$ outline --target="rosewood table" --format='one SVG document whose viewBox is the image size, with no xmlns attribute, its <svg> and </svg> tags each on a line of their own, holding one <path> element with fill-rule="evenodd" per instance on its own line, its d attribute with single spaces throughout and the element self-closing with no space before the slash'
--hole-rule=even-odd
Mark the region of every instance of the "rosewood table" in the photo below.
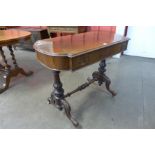
<svg viewBox="0 0 155 155">
<path fill-rule="evenodd" d="M 17 30 L 13 30 L 14 29 L 10 30 L 0 30 L 0 55 L 2 59 L 1 61 L 0 59 L 0 83 L 2 83 L 2 86 L 0 86 L 0 94 L 4 92 L 4 91 L 8 89 L 10 82 L 11 78 L 18 75 L 19 73 L 26 76 L 30 76 L 33 72 L 31 71 L 26 73 L 21 67 L 19 67 L 16 61 L 16 60 L 12 46 L 17 43 L 22 39 L 30 39 L 31 35 L 31 33 L 26 31 Z M 12 70 L 11 67 L 8 63 L 8 62 L 4 53 L 8 51 L 4 51 L 3 47 L 6 46 L 10 52 L 10 54 L 12 58 L 12 62 L 14 66 L 14 67 Z"/>
<path fill-rule="evenodd" d="M 129 39 L 123 36 L 117 35 L 113 32 L 109 31 L 91 31 L 93 32 L 88 32 L 77 34 L 59 37 L 37 41 L 34 45 L 34 49 L 35 49 L 38 61 L 46 67 L 52 70 L 54 79 L 53 90 L 48 100 L 49 104 L 53 104 L 60 110 L 64 110 L 66 115 L 71 121 L 76 128 L 79 124 L 73 117 L 71 113 L 71 108 L 69 104 L 66 99 L 68 97 L 75 93 L 84 89 L 94 82 L 98 82 L 100 87 L 104 82 L 107 90 L 115 97 L 116 94 L 110 87 L 111 80 L 105 75 L 106 69 L 105 70 L 106 64 L 105 60 L 106 58 L 126 50 Z M 66 71 L 70 70 L 73 71 L 84 67 L 92 64 L 97 62 L 101 60 L 98 70 L 92 73 L 92 79 L 89 78 L 87 82 L 83 84 L 74 90 L 70 92 L 65 94 L 61 80 L 59 75 L 61 71 Z"/>
</svg>

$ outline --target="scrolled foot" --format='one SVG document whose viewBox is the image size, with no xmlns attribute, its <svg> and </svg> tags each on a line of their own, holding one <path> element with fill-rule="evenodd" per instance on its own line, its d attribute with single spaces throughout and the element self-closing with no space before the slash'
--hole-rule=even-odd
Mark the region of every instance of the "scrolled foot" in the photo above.
<svg viewBox="0 0 155 155">
<path fill-rule="evenodd" d="M 55 107 L 61 111 L 62 109 L 63 111 L 62 101 L 61 100 L 57 100 L 53 97 L 55 96 L 50 95 L 52 96 L 48 98 L 48 102 L 46 103 L 54 105 Z"/>
<path fill-rule="evenodd" d="M 20 71 L 19 71 L 22 75 L 26 76 L 30 76 L 34 73 L 31 71 L 26 72 L 21 68 L 19 68 Z"/>
<path fill-rule="evenodd" d="M 116 96 L 118 94 L 110 88 L 111 81 L 105 74 L 103 75 L 102 75 L 105 82 L 106 89 L 113 95 L 111 96 Z"/>
<path fill-rule="evenodd" d="M 63 102 L 63 107 L 65 111 L 65 113 L 68 118 L 76 128 L 77 126 L 78 128 L 79 124 L 73 117 L 71 113 L 71 108 L 68 102 L 64 99 Z"/>
<path fill-rule="evenodd" d="M 78 122 L 74 119 L 71 113 L 71 108 L 68 102 L 64 99 L 56 101 L 57 100 L 55 100 L 53 95 L 50 95 L 52 96 L 48 98 L 48 104 L 53 104 L 57 109 L 62 110 L 64 109 L 65 113 L 67 117 L 72 123 L 76 128 L 81 128 L 81 127 Z"/>
</svg>

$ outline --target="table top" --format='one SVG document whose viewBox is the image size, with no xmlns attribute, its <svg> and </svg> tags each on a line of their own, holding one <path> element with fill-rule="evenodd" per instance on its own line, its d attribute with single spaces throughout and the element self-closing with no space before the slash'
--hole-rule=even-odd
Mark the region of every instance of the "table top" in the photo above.
<svg viewBox="0 0 155 155">
<path fill-rule="evenodd" d="M 129 38 L 124 37 L 120 35 L 118 35 L 111 31 L 107 31 L 99 30 L 98 31 L 94 31 L 77 34 L 70 35 L 57 37 L 55 38 L 41 40 L 37 41 L 34 45 L 34 49 L 39 52 L 46 55 L 55 56 L 64 56 L 73 57 L 77 55 L 80 55 L 87 52 L 91 52 L 93 50 L 101 48 L 108 46 L 110 46 L 117 43 L 129 40 Z"/>
<path fill-rule="evenodd" d="M 13 29 L 9 30 L 0 30 L 0 45 L 3 46 L 16 43 L 21 39 L 29 39 L 31 35 L 31 33 L 26 31 L 20 30 L 16 30 Z"/>
</svg>

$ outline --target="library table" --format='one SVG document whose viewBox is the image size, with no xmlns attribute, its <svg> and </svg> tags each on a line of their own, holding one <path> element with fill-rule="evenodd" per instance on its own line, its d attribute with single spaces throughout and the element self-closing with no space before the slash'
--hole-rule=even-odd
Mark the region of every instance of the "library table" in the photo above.
<svg viewBox="0 0 155 155">
<path fill-rule="evenodd" d="M 120 35 L 115 34 L 114 32 L 108 31 L 103 31 L 99 30 L 97 31 L 88 32 L 77 34 L 57 37 L 52 39 L 46 39 L 37 41 L 34 45 L 34 48 L 36 52 L 37 60 L 44 66 L 52 70 L 54 82 L 53 86 L 53 90 L 48 100 L 49 104 L 53 104 L 60 110 L 64 110 L 66 115 L 76 128 L 79 124 L 78 121 L 74 119 L 71 113 L 71 108 L 69 104 L 66 99 L 68 97 L 75 93 L 84 89 L 94 82 L 98 82 L 99 86 L 105 83 L 106 88 L 114 97 L 116 94 L 110 87 L 111 80 L 105 75 L 106 69 L 106 63 L 105 59 L 116 54 L 121 52 L 127 49 L 127 46 L 129 39 Z M 87 79 L 87 82 L 78 87 L 74 90 L 68 93 L 64 94 L 64 91 L 62 83 L 60 79 L 60 75 L 59 75 L 61 71 L 70 71 L 68 70 L 74 71 L 97 62 L 101 60 L 98 70 L 92 73 L 92 78 Z"/>
<path fill-rule="evenodd" d="M 0 56 L 2 60 L 0 60 L 0 82 L 2 85 L 2 86 L 0 85 L 0 94 L 4 92 L 4 91 L 8 89 L 10 82 L 11 78 L 17 76 L 19 73 L 23 75 L 28 76 L 32 75 L 32 73 L 34 72 L 30 71 L 26 73 L 23 68 L 19 67 L 16 61 L 16 60 L 12 46 L 17 43 L 22 39 L 30 39 L 31 35 L 31 33 L 26 31 L 16 30 L 10 29 L 12 30 L 0 30 Z M 4 51 L 4 46 L 6 46 L 10 52 L 10 54 L 12 58 L 12 62 L 14 66 L 13 70 L 10 65 L 9 65 L 5 55 L 6 54 L 4 53 L 9 51 Z"/>
</svg>

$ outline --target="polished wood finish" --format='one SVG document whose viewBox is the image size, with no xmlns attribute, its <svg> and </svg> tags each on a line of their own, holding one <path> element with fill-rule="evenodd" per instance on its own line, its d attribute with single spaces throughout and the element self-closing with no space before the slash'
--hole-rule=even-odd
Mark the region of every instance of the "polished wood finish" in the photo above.
<svg viewBox="0 0 155 155">
<path fill-rule="evenodd" d="M 74 126 L 79 127 L 79 123 L 75 120 L 71 114 L 71 108 L 69 104 L 66 100 L 66 98 L 79 91 L 83 90 L 91 84 L 97 81 L 100 87 L 105 82 L 106 89 L 114 96 L 117 94 L 110 88 L 111 80 L 107 77 L 105 73 L 106 71 L 105 67 L 106 67 L 105 59 L 108 57 L 126 50 L 129 39 L 123 36 L 117 35 L 113 32 L 109 31 L 102 31 L 98 31 L 88 32 L 84 33 L 66 36 L 54 38 L 55 39 L 48 39 L 35 42 L 34 48 L 36 52 L 37 58 L 40 62 L 42 64 L 48 68 L 52 70 L 54 78 L 54 86 L 53 84 L 54 89 L 49 99 L 48 98 L 49 104 L 53 104 L 60 110 L 64 110 L 67 117 L 70 119 Z M 99 65 L 98 71 L 92 72 L 92 78 L 85 83 L 78 87 L 74 90 L 64 95 L 64 91 L 59 75 L 61 70 L 71 70 L 73 71 L 84 67 L 92 64 L 99 61 L 101 61 Z"/>
<path fill-rule="evenodd" d="M 1 62 L 0 69 L 1 75 L 4 80 L 1 87 L 0 88 L 0 94 L 7 90 L 9 86 L 11 78 L 17 76 L 18 74 L 22 74 L 23 75 L 28 76 L 32 75 L 33 72 L 25 72 L 22 68 L 18 66 L 14 53 L 12 46 L 17 43 L 21 39 L 29 39 L 31 35 L 31 33 L 25 31 L 9 30 L 0 30 L 0 53 L 3 62 Z M 8 63 L 6 58 L 5 55 L 5 51 L 3 50 L 3 46 L 7 46 L 10 52 L 10 53 L 14 67 L 12 70 L 11 66 Z"/>
<path fill-rule="evenodd" d="M 114 32 L 106 31 L 92 31 L 94 32 L 89 32 L 73 35 L 59 37 L 51 39 L 44 40 L 38 41 L 35 43 L 34 48 L 36 51 L 37 55 L 37 59 L 42 63 L 49 68 L 56 70 L 75 70 L 86 66 L 113 55 L 119 53 L 123 51 L 127 48 L 128 41 L 129 39 L 115 34 Z"/>
<path fill-rule="evenodd" d="M 13 30 L 13 29 L 11 30 L 0 30 L 0 46 L 3 46 L 12 45 L 19 42 L 21 39 L 30 39 L 31 35 L 31 33 L 26 31 L 17 30 Z"/>
<path fill-rule="evenodd" d="M 28 27 L 24 27 L 20 26 L 22 27 L 17 27 L 16 30 L 21 30 L 26 31 L 31 33 L 31 38 L 28 40 L 27 41 L 23 40 L 20 41 L 17 46 L 21 47 L 26 49 L 33 50 L 33 45 L 36 41 L 41 39 L 45 39 L 49 38 L 49 35 L 46 27 L 32 27 L 26 26 Z"/>
</svg>

